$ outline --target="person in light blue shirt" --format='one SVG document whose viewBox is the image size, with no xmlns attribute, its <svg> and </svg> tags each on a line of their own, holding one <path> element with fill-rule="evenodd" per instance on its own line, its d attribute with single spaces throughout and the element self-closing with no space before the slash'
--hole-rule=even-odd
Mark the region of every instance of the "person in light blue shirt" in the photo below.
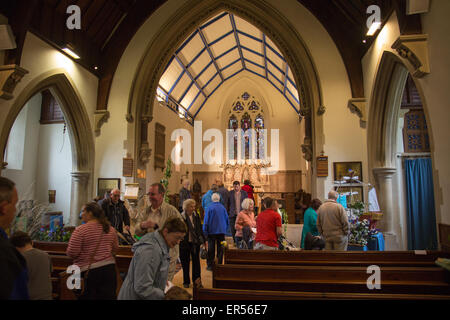
<svg viewBox="0 0 450 320">
<path fill-rule="evenodd" d="M 323 203 L 318 199 L 313 199 L 311 202 L 311 206 L 305 211 L 304 216 L 304 223 L 302 232 L 301 243 L 301 248 L 303 249 L 305 248 L 304 244 L 306 235 L 309 231 L 313 236 L 319 236 L 319 232 L 317 228 L 317 211 L 320 206 Z"/>
<path fill-rule="evenodd" d="M 202 206 L 205 212 L 207 207 L 211 202 L 212 204 L 212 194 L 218 192 L 219 189 L 217 185 L 216 184 L 212 184 L 210 191 L 209 189 L 202 198 Z M 223 200 L 219 193 L 221 203 Z"/>
</svg>

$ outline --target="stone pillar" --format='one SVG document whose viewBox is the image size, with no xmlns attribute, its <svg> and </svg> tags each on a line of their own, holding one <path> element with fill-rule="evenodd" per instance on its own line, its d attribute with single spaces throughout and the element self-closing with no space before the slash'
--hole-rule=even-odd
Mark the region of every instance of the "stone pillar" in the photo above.
<svg viewBox="0 0 450 320">
<path fill-rule="evenodd" d="M 83 205 L 88 202 L 89 198 L 88 197 L 88 185 L 90 174 L 89 172 L 71 172 L 72 180 L 72 185 L 70 210 L 70 214 L 69 225 L 71 226 L 75 226 L 79 225 L 80 220 L 79 219 L 79 214 Z"/>
<path fill-rule="evenodd" d="M 393 215 L 396 214 L 395 209 L 394 201 L 398 201 L 398 197 L 393 195 L 393 177 L 396 172 L 397 168 L 374 168 L 373 171 L 377 181 L 379 199 L 378 200 L 380 206 L 383 213 L 383 217 L 377 226 L 385 233 L 393 233 L 394 228 L 393 223 Z"/>
</svg>

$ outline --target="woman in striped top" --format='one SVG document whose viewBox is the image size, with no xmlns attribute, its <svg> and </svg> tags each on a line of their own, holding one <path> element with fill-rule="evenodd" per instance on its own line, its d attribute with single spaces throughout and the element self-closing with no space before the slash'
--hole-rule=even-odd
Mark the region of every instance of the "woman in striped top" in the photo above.
<svg viewBox="0 0 450 320">
<path fill-rule="evenodd" d="M 102 300 L 100 299 L 112 300 L 116 299 L 116 290 L 117 282 L 114 256 L 118 249 L 118 240 L 116 232 L 107 219 L 101 207 L 95 201 L 84 205 L 82 212 L 82 220 L 86 223 L 77 227 L 71 236 L 66 253 L 70 257 L 74 259 L 73 263 L 80 267 L 83 279 L 89 270 L 84 292 L 80 299 L 93 300 Z"/>
</svg>

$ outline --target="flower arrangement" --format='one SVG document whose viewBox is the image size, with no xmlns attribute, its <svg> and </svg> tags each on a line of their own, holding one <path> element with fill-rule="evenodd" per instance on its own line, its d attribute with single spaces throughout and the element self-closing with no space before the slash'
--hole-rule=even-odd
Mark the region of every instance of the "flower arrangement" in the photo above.
<svg viewBox="0 0 450 320">
<path fill-rule="evenodd" d="M 361 220 L 360 218 L 364 213 L 365 203 L 358 201 L 353 204 L 349 205 L 350 213 L 349 217 L 350 227 L 349 244 L 354 244 L 363 246 L 367 245 L 369 237 L 372 235 L 369 228 L 370 222 L 366 219 Z"/>
<path fill-rule="evenodd" d="M 58 225 L 53 230 L 48 227 L 41 227 L 41 228 L 38 233 L 38 240 L 42 241 L 59 242 L 68 242 L 72 234 L 72 232 L 64 229 L 64 226 L 60 226 Z"/>
</svg>

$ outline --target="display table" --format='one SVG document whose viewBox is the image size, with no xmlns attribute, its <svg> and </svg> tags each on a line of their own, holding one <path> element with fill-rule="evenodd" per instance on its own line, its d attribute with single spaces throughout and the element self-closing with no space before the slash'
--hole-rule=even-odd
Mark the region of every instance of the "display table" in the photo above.
<svg viewBox="0 0 450 320">
<path fill-rule="evenodd" d="M 384 251 L 385 249 L 383 233 L 379 232 L 378 233 L 370 237 L 366 246 L 351 244 L 348 245 L 348 247 L 347 251 Z"/>
<path fill-rule="evenodd" d="M 347 248 L 347 251 L 368 251 L 368 247 L 366 246 L 359 245 L 353 244 L 349 244 Z"/>
<path fill-rule="evenodd" d="M 368 250 L 373 251 L 384 251 L 385 249 L 385 244 L 383 234 L 380 232 L 378 232 L 378 233 L 372 236 L 369 240 L 367 246 Z"/>
</svg>

